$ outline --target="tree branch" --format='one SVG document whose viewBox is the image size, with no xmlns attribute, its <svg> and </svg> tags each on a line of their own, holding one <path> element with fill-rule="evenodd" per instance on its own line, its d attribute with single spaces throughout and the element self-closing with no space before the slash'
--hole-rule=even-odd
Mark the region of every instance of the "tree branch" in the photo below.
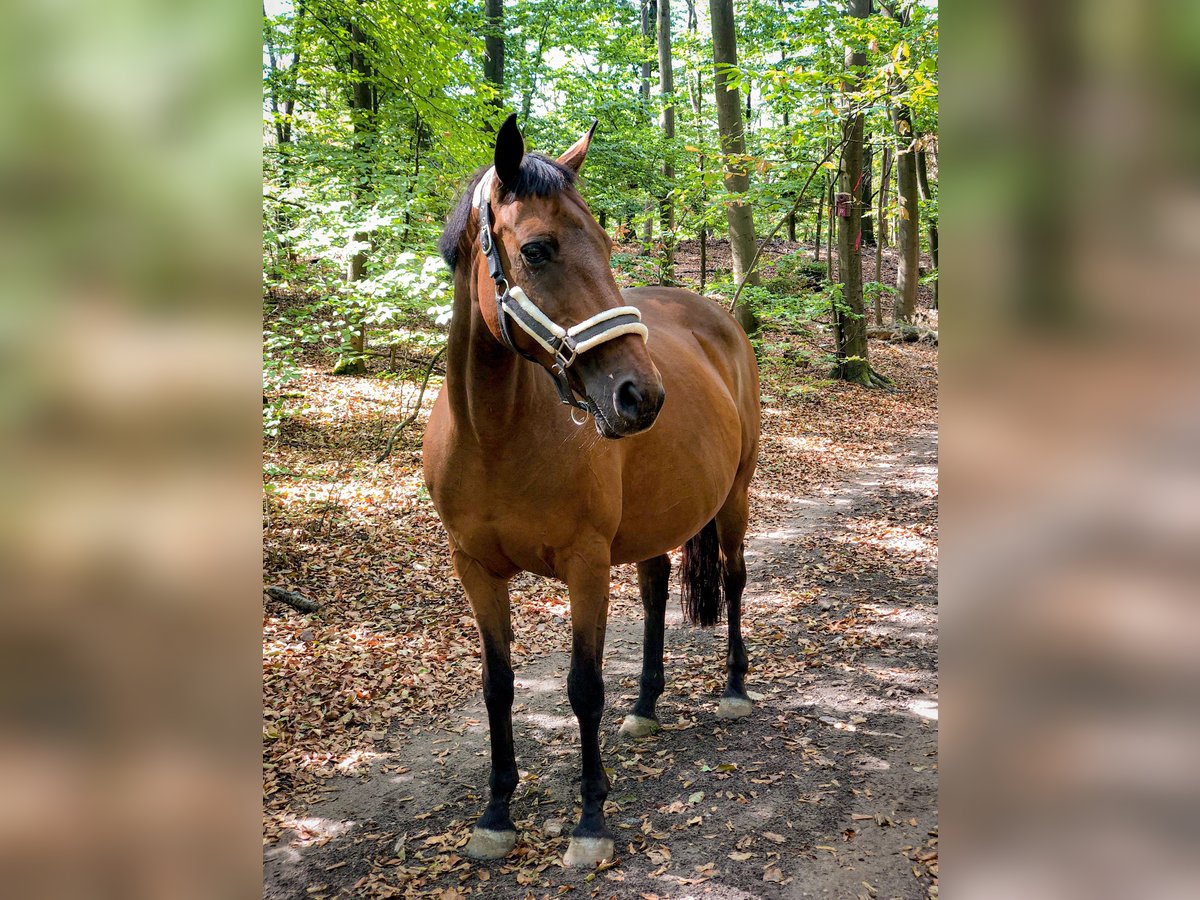
<svg viewBox="0 0 1200 900">
<path fill-rule="evenodd" d="M 424 394 L 434 367 L 447 348 L 448 344 L 441 347 L 430 361 L 424 375 L 419 393 L 412 413 L 396 426 L 390 434 L 383 452 L 376 458 L 375 463 L 381 463 L 388 458 L 392 450 L 394 441 L 401 431 L 415 420 L 420 412 Z"/>
<path fill-rule="evenodd" d="M 738 302 L 745 284 L 755 268 L 766 245 L 773 239 L 790 215 L 794 214 L 798 210 L 808 188 L 816 175 L 828 160 L 847 143 L 847 138 L 832 146 L 829 150 L 813 168 L 792 206 L 788 211 L 777 223 L 772 230 L 760 243 L 753 258 L 736 289 L 728 309 L 732 313 Z"/>
</svg>

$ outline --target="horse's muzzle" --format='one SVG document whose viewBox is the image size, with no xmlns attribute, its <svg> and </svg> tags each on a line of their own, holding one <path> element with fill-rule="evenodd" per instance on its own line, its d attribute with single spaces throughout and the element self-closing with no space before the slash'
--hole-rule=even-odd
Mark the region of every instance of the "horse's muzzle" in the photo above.
<svg viewBox="0 0 1200 900">
<path fill-rule="evenodd" d="M 606 438 L 627 437 L 647 430 L 654 424 L 665 400 L 665 391 L 659 377 L 651 379 L 626 378 L 620 382 L 612 394 L 611 416 L 608 409 L 602 411 L 607 414 L 597 419 L 599 432 Z"/>
</svg>

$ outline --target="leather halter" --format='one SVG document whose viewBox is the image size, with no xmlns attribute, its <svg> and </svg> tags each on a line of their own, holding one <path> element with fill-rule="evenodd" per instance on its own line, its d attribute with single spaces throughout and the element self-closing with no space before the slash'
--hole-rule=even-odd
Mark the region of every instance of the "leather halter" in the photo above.
<svg viewBox="0 0 1200 900">
<path fill-rule="evenodd" d="M 509 330 L 509 318 L 555 358 L 549 371 L 562 403 L 591 414 L 595 413 L 592 401 L 585 396 L 582 402 L 576 398 L 568 380 L 567 372 L 579 355 L 603 343 L 626 334 L 639 334 L 646 341 L 648 332 L 637 307 L 623 306 L 607 310 L 565 329 L 551 319 L 529 299 L 519 286 L 510 286 L 504 274 L 501 257 L 491 229 L 490 192 L 495 173 L 494 168 L 489 168 L 475 188 L 473 203 L 479 213 L 479 242 L 496 288 L 497 317 L 501 336 L 506 346 L 515 353 L 536 363 L 536 358 L 517 347 Z"/>
</svg>

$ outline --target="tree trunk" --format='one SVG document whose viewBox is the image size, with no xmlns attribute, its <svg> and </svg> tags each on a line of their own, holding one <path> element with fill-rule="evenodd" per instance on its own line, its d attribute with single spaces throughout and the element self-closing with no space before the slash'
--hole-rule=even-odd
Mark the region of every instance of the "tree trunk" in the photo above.
<svg viewBox="0 0 1200 900">
<path fill-rule="evenodd" d="M 889 243 L 888 212 L 888 200 L 892 170 L 892 156 L 890 146 L 885 145 L 881 163 L 880 183 L 877 222 L 877 244 L 882 247 L 887 247 Z"/>
<path fill-rule="evenodd" d="M 503 92 L 504 84 L 505 41 L 504 36 L 504 0 L 485 0 L 485 19 L 486 25 L 484 71 L 485 79 L 495 86 L 497 93 L 494 105 L 503 110 L 506 106 Z"/>
<path fill-rule="evenodd" d="M 790 242 L 796 242 L 796 216 L 794 208 L 787 215 L 786 221 L 787 239 Z M 783 116 L 783 127 L 786 135 L 790 127 L 790 117 L 788 111 L 784 109 Z"/>
<path fill-rule="evenodd" d="M 530 115 L 532 99 L 536 89 L 538 74 L 541 70 L 545 43 L 551 19 L 548 17 L 542 27 L 530 72 L 529 79 L 522 97 L 522 106 L 521 121 L 527 123 Z"/>
<path fill-rule="evenodd" d="M 895 322 L 911 323 L 915 315 L 919 274 L 919 214 L 916 158 L 914 137 L 909 110 L 903 106 L 893 107 L 893 120 L 900 143 L 896 153 L 898 222 L 898 263 L 896 285 L 897 291 L 894 301 Z"/>
<path fill-rule="evenodd" d="M 861 229 L 863 246 L 875 244 L 871 203 L 873 197 L 872 182 L 873 152 L 870 144 L 864 145 L 862 186 L 860 191 L 863 214 Z"/>
<path fill-rule="evenodd" d="M 930 201 L 932 197 L 928 181 L 926 151 L 922 148 L 916 154 L 917 177 L 920 194 L 923 200 Z M 938 269 L 938 243 L 939 237 L 937 225 L 931 215 L 928 220 L 927 224 L 931 261 L 934 269 Z M 935 277 L 932 284 L 932 309 L 938 309 L 938 283 L 939 279 Z"/>
<path fill-rule="evenodd" d="M 729 87 L 728 69 L 737 65 L 736 38 L 732 0 L 710 0 L 715 76 L 714 86 L 726 189 L 731 193 L 745 194 L 750 188 L 745 154 L 745 144 L 739 90 Z M 757 273 L 748 271 L 756 249 L 752 205 L 744 199 L 726 204 L 735 282 L 740 282 L 749 272 L 748 283 L 758 284 Z M 740 303 L 734 313 L 747 334 L 755 333 L 760 325 L 749 303 Z"/>
<path fill-rule="evenodd" d="M 863 207 L 860 178 L 863 172 L 863 143 L 864 115 L 851 109 L 843 126 L 843 136 L 846 142 L 842 156 L 840 191 L 849 195 L 849 216 L 837 216 L 840 282 L 842 287 L 841 304 L 835 303 L 833 312 L 837 360 L 832 376 L 866 386 L 882 386 L 888 383 L 874 372 L 869 362 L 861 266 L 861 236 Z M 843 81 L 843 90 L 848 97 L 857 87 L 858 76 L 854 72 L 866 64 L 866 52 L 850 44 L 845 51 L 847 75 Z M 848 14 L 853 17 L 866 18 L 870 9 L 870 0 L 848 0 Z"/>
<path fill-rule="evenodd" d="M 650 111 L 650 79 L 653 69 L 652 52 L 657 40 L 657 29 L 658 9 L 657 0 L 642 0 L 641 9 L 641 33 L 643 37 L 640 93 L 642 98 L 643 108 L 647 121 L 651 120 Z M 656 204 L 654 198 L 649 198 L 645 206 L 645 217 L 643 225 L 643 243 L 649 245 L 653 239 L 653 228 Z"/>
<path fill-rule="evenodd" d="M 350 63 L 351 86 L 350 101 L 350 113 L 355 154 L 361 158 L 369 156 L 373 151 L 373 139 L 375 131 L 375 102 L 372 91 L 372 71 L 366 55 L 367 36 L 356 23 L 351 22 L 349 28 L 351 44 Z M 342 356 L 335 365 L 333 373 L 337 375 L 366 375 L 365 356 L 367 345 L 365 325 L 359 324 L 352 333 L 349 343 L 349 353 Z M 365 279 L 368 250 L 365 246 L 370 235 L 362 232 L 353 234 L 353 241 L 360 246 L 350 257 L 347 264 L 346 282 L 352 284 Z M 356 206 L 362 204 L 372 191 L 368 173 L 372 167 L 366 163 L 360 170 L 363 174 L 357 175 L 351 191 Z"/>
<path fill-rule="evenodd" d="M 822 190 L 819 196 L 815 233 L 815 251 L 814 258 L 818 263 L 821 259 L 821 250 L 822 230 L 824 222 L 825 208 L 824 209 L 826 191 Z M 829 260 L 830 265 L 832 260 Z"/>
<path fill-rule="evenodd" d="M 673 162 L 675 130 L 675 110 L 673 98 L 674 91 L 670 9 L 669 0 L 658 0 L 658 48 L 660 79 L 660 94 L 663 101 L 662 122 L 665 150 L 662 170 L 664 181 L 663 193 L 660 197 L 660 224 L 663 248 L 661 281 L 666 285 L 674 282 L 675 227 L 675 214 L 673 194 L 675 176 Z"/>
<path fill-rule="evenodd" d="M 827 210 L 828 220 L 827 225 L 826 248 L 828 279 L 831 283 L 835 279 L 834 260 L 832 253 L 834 236 L 836 232 L 836 221 L 834 203 L 834 197 L 837 181 L 835 176 L 830 176 L 826 193 L 827 197 Z"/>
</svg>

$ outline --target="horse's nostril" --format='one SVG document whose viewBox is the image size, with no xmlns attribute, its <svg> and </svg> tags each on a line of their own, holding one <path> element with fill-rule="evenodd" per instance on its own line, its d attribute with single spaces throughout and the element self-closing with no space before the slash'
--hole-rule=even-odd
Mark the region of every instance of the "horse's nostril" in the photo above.
<svg viewBox="0 0 1200 900">
<path fill-rule="evenodd" d="M 625 418 L 629 420 L 635 420 L 639 417 L 644 396 L 633 380 L 627 380 L 620 385 L 615 393 L 614 398 L 617 411 Z"/>
</svg>

